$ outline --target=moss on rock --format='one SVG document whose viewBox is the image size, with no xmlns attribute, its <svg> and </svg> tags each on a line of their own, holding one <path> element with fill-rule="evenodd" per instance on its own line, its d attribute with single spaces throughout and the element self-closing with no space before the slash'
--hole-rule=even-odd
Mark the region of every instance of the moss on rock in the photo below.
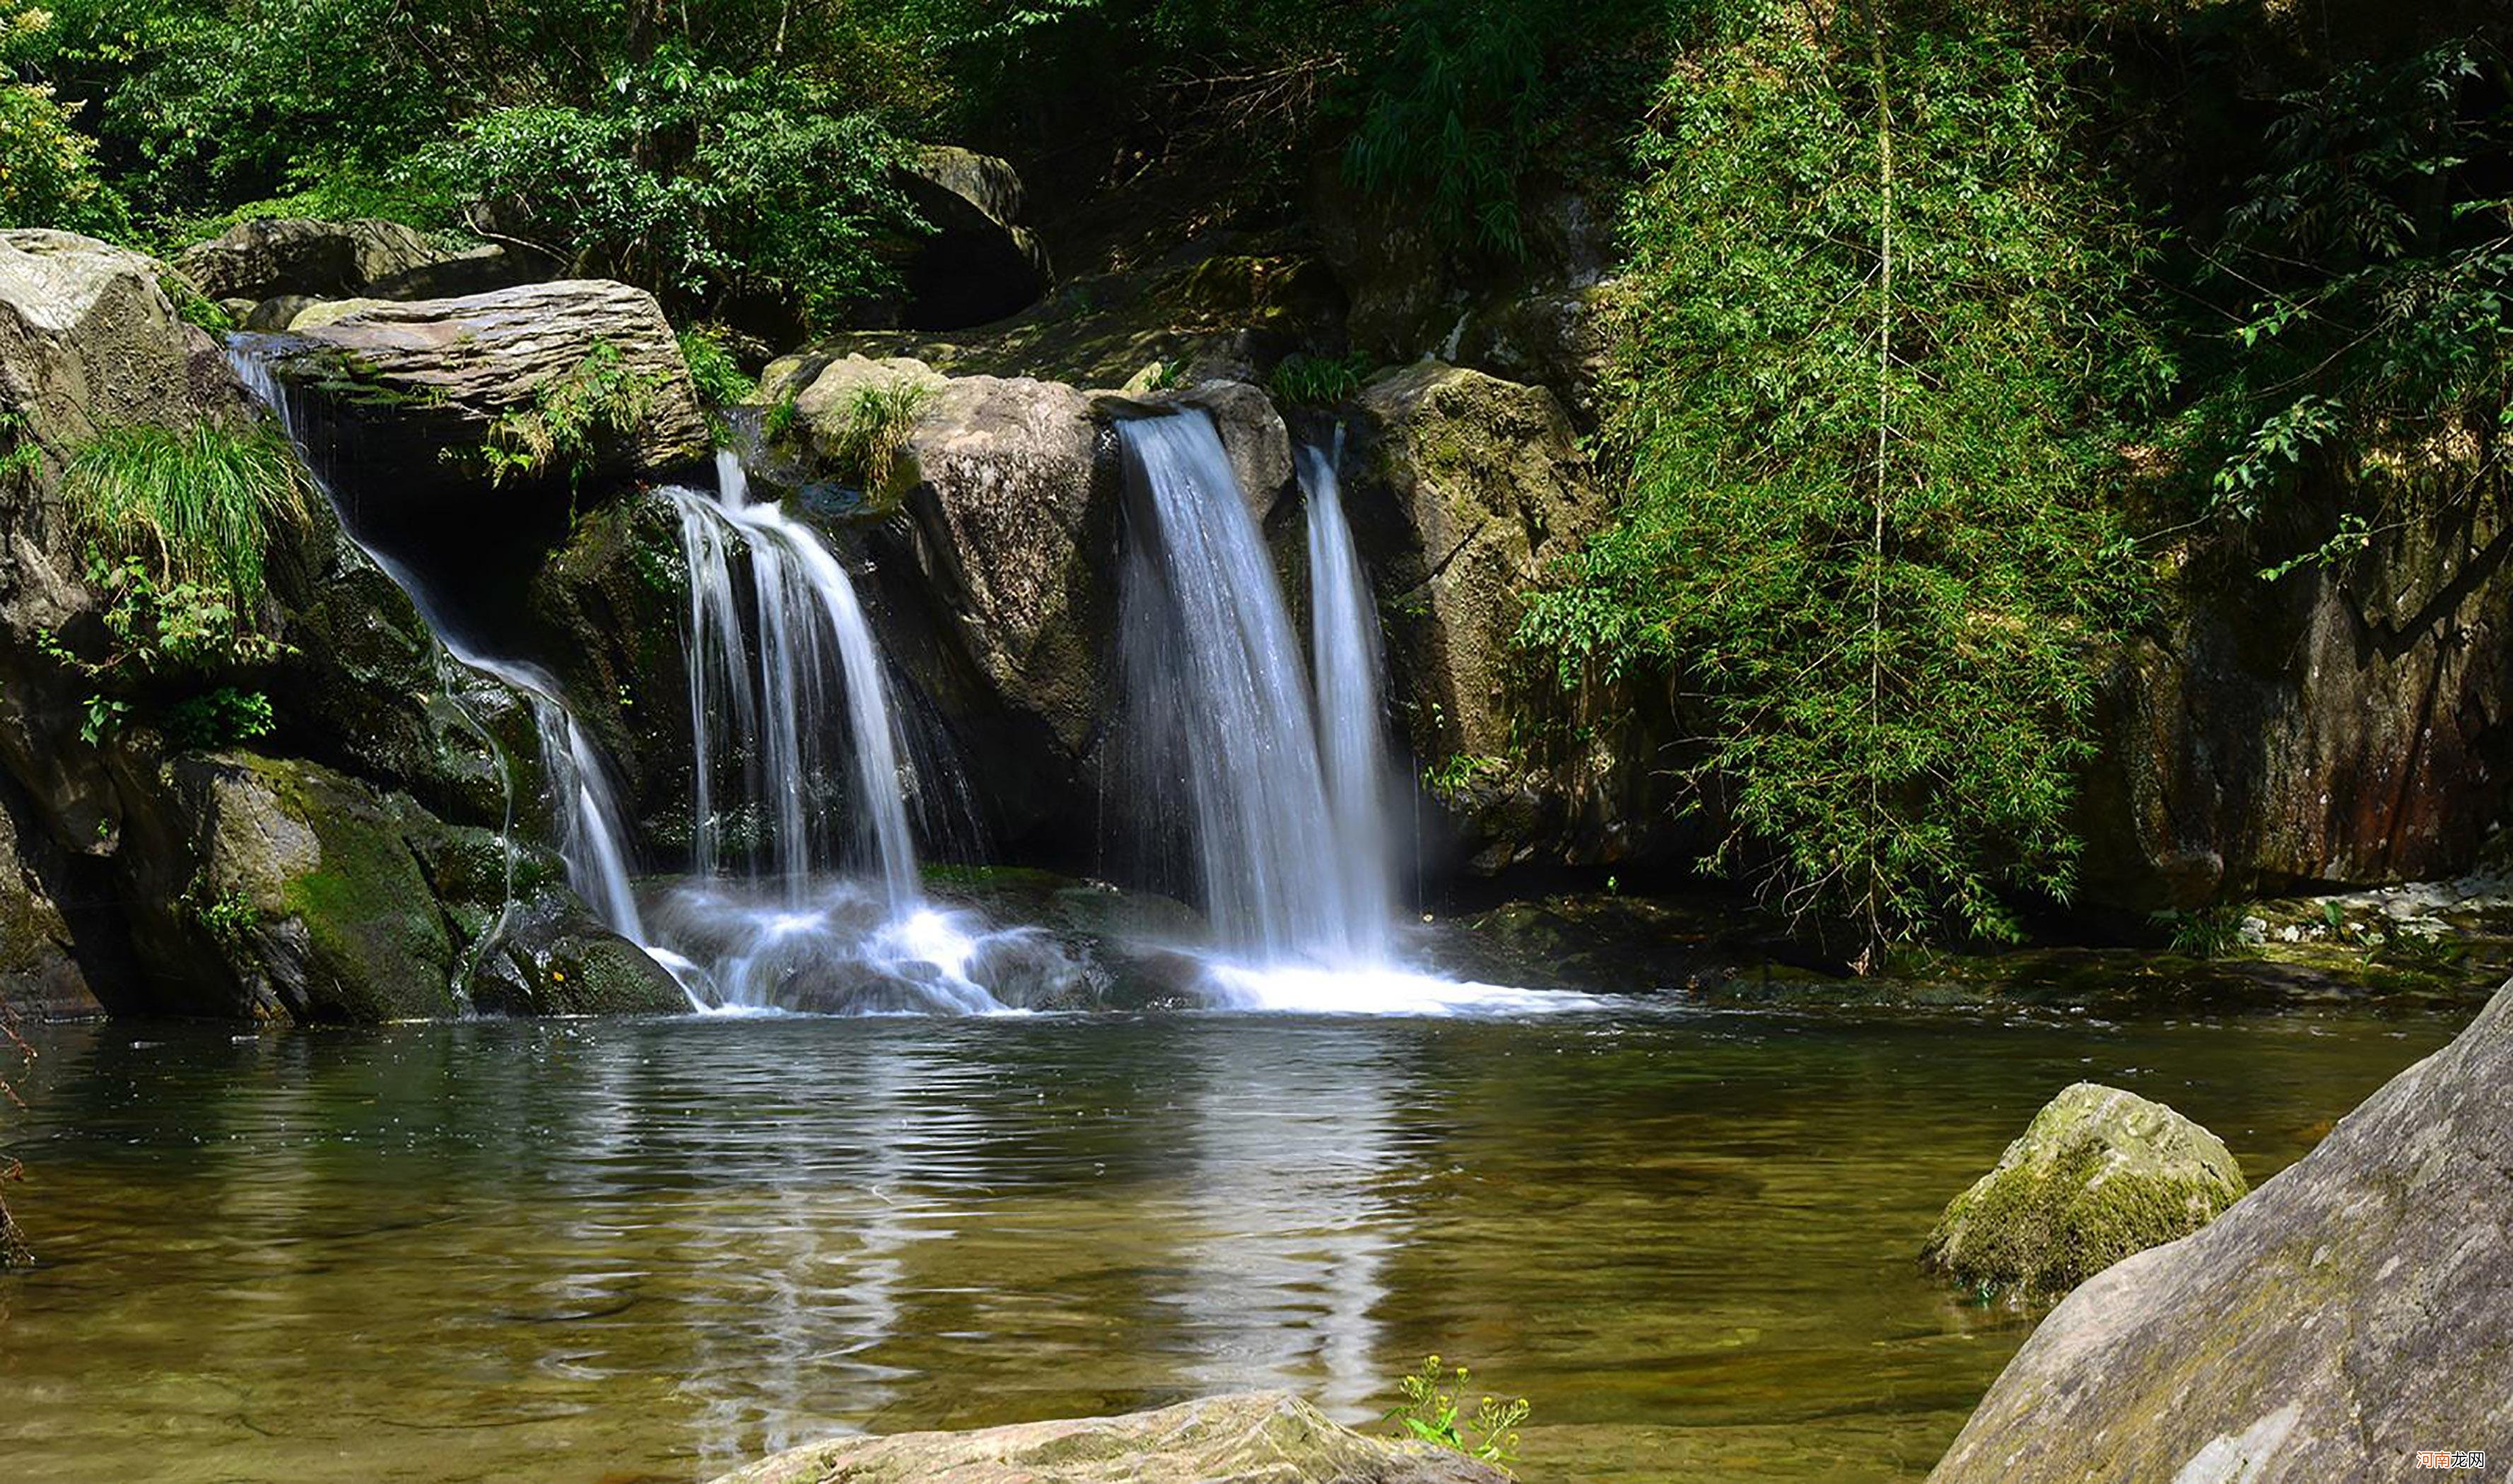
<svg viewBox="0 0 2513 1484">
<path fill-rule="evenodd" d="M 1921 1265 L 1967 1286 L 2035 1295 L 2062 1293 L 2129 1255 L 2177 1239 L 2205 1226 L 2249 1190 L 2236 1160 L 2217 1137 L 2162 1104 L 2090 1082 L 2067 1087 L 2038 1113 L 2024 1135 L 2009 1146 L 1996 1168 L 1950 1202 L 1927 1240 Z"/>
</svg>

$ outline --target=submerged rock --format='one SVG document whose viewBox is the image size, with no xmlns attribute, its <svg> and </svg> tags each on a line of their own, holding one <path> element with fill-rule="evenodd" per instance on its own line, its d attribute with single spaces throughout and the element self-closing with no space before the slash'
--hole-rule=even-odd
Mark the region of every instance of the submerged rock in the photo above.
<svg viewBox="0 0 2513 1484">
<path fill-rule="evenodd" d="M 2174 1479 L 2183 1484 L 2303 1484 L 2404 1476 L 2420 1451 L 2499 1448 L 2513 1426 L 2513 1119 L 2504 1089 L 2513 1083 L 2513 987 L 2507 987 L 2453 1043 L 2397 1076 L 2347 1117 L 2310 1153 L 2192 1236 L 2125 1260 L 2083 1284 L 2044 1321 L 1998 1381 L 1931 1477 L 1932 1484 L 2054 1484 L 2092 1479 Z"/>
<path fill-rule="evenodd" d="M 1995 1169 L 1950 1202 L 1927 1240 L 1921 1265 L 1967 1286 L 2035 1293 L 2061 1293 L 2127 1256 L 2184 1236 L 2214 1219 L 2248 1191 L 2238 1163 L 2216 1136 L 2164 1105 L 2096 1083 L 2077 1083 L 2062 1091 L 2037 1113 L 2025 1133 L 2008 1147 Z"/>
<path fill-rule="evenodd" d="M 1462 1455 L 1365 1436 L 1339 1425 L 1288 1392 L 1262 1392 L 1219 1397 L 1120 1417 L 1034 1423 L 959 1432 L 938 1431 L 839 1439 L 789 1451 L 722 1477 L 715 1484 L 814 1484 L 841 1478 L 857 1484 L 1503 1484 L 1508 1475 Z"/>
</svg>

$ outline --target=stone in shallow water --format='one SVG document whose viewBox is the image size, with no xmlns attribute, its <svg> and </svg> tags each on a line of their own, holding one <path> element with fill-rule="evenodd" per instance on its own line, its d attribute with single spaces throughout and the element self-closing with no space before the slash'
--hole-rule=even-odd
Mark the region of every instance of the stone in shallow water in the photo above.
<svg viewBox="0 0 2513 1484">
<path fill-rule="evenodd" d="M 961 1432 L 924 1432 L 833 1440 L 783 1453 L 723 1477 L 716 1484 L 816 1484 L 836 1478 L 858 1484 L 1503 1484 L 1508 1475 L 1463 1456 L 1364 1436 L 1332 1422 L 1314 1408 L 1286 1392 L 1259 1392 L 1214 1398 L 1120 1417 L 1034 1423 Z"/>
<path fill-rule="evenodd" d="M 1922 1257 L 1923 1268 L 1976 1287 L 2058 1294 L 2128 1256 L 2195 1231 L 2243 1195 L 2248 1188 L 2235 1159 L 2217 1137 L 2164 1105 L 2095 1083 L 2069 1086 L 2038 1113 L 2024 1135 L 2009 1146 L 1995 1169 L 1950 1202 L 1929 1238 Z"/>
</svg>

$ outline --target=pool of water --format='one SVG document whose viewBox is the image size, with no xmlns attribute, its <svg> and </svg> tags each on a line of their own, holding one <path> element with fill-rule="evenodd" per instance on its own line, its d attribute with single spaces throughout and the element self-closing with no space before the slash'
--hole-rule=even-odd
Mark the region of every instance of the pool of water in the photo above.
<svg viewBox="0 0 2513 1484">
<path fill-rule="evenodd" d="M 2092 1077 L 2164 1099 L 2222 1135 L 2256 1182 L 2300 1155 L 2333 1120 L 2459 1024 L 2339 1013 L 2144 1022 L 1609 1010 L 1521 1019 L 1352 1019 L 1210 1015 L 928 1021 L 776 1019 L 461 1024 L 260 1035 L 121 1024 L 47 1031 L 26 1113 L 0 1131 L 30 1176 L 12 1197 L 45 1265 L 0 1281 L 0 1470 L 45 1484 L 289 1481 L 691 1484 L 766 1451 L 839 1431 L 952 1427 L 1150 1406 L 1221 1389 L 1286 1385 L 1351 1421 L 1373 1420 L 1425 1351 L 1473 1364 L 1478 1383 L 1535 1402 L 1520 1471 L 1533 1481 L 1916 1480 L 2026 1333 L 2028 1317 L 1961 1304 L 1912 1268 L 1930 1221 L 2062 1084 Z"/>
</svg>

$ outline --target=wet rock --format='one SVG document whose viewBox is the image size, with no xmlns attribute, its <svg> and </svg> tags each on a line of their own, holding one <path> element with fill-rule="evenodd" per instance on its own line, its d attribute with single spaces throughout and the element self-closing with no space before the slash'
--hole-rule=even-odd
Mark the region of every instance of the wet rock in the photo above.
<svg viewBox="0 0 2513 1484">
<path fill-rule="evenodd" d="M 956 1484 L 1500 1484 L 1508 1475 L 1461 1455 L 1368 1437 L 1336 1425 L 1309 1405 L 1284 1392 L 1225 1396 L 1122 1417 L 1026 1424 L 963 1432 L 928 1432 L 840 1439 L 793 1450 L 724 1476 L 716 1484 L 812 1484 L 840 1476 L 858 1484 L 909 1484 L 947 1479 Z"/>
<path fill-rule="evenodd" d="M 1490 871 L 1542 857 L 1568 861 L 1618 861 L 1664 853 L 1667 772 L 1646 704 L 1601 706 L 1614 724 L 1568 715 L 1543 662 L 1515 645 L 1525 594 L 1609 514 L 1559 401 L 1549 392 L 1431 360 L 1370 380 L 1360 393 L 1358 437 L 1346 462 L 1347 509 L 1378 597 L 1395 708 L 1457 837 L 1450 847 L 1473 869 Z M 1580 746 L 1540 756 L 1531 744 L 1550 722 Z"/>
<path fill-rule="evenodd" d="M 125 788 L 133 806 L 125 896 L 139 955 L 166 1005 L 305 1022 L 369 1022 L 455 1013 L 456 943 L 406 836 L 435 826 L 405 800 L 387 799 L 356 779 L 311 762 L 237 753 L 174 757 Z"/>
<path fill-rule="evenodd" d="M 59 898 L 75 891 L 63 853 L 37 830 L 14 786 L 0 779 L 0 1011 L 32 1020 L 72 1019 L 101 1014 L 103 1008 L 87 981 L 87 971 L 78 959 L 76 936 Z"/>
<path fill-rule="evenodd" d="M 371 218 L 339 222 L 294 218 L 273 218 L 240 221 L 216 238 L 191 246 L 177 257 L 176 265 L 207 297 L 262 300 L 286 293 L 336 298 L 362 293 L 373 284 L 447 256 L 414 227 Z"/>
<path fill-rule="evenodd" d="M 2062 1091 L 2038 1113 L 2025 1133 L 2009 1146 L 1995 1168 L 1949 1203 L 1926 1242 L 1921 1266 L 1968 1287 L 2034 1294 L 2063 1292 L 2129 1255 L 2177 1239 L 2209 1223 L 2249 1190 L 2236 1161 L 2217 1137 L 2164 1105 L 2094 1083 L 2078 1083 Z"/>
<path fill-rule="evenodd" d="M 64 850 L 100 855 L 113 849 L 119 806 L 98 750 L 82 738 L 86 683 L 49 654 L 48 639 L 97 610 L 59 501 L 58 480 L 65 462 L 102 428 L 132 423 L 186 428 L 204 420 L 238 423 L 253 411 L 211 337 L 180 320 L 160 285 L 163 263 L 73 233 L 19 229 L 0 233 L 0 406 L 13 415 L 0 430 L 0 448 L 26 452 L 0 467 L 0 521 L 9 538 L 0 559 L 0 764 L 21 784 L 43 828 Z"/>
<path fill-rule="evenodd" d="M 463 528 L 454 539 L 476 553 L 482 529 L 546 535 L 581 495 L 615 482 L 662 474 L 702 463 L 712 443 L 673 332 L 650 293 L 607 281 L 571 279 L 454 298 L 373 304 L 327 324 L 311 325 L 301 313 L 288 336 L 265 347 L 280 377 L 309 406 L 325 434 L 339 488 L 350 492 L 361 532 L 421 540 L 461 517 L 449 506 L 466 497 L 495 508 L 495 525 Z M 581 459 L 560 452 L 529 468 L 496 467 L 482 450 L 499 417 L 536 414 L 540 396 L 602 364 L 606 356 L 618 387 L 638 411 L 624 430 L 598 422 Z"/>
<path fill-rule="evenodd" d="M 2134 1256 L 2089 1280 L 2049 1315 L 1999 1379 L 1931 1477 L 1933 1484 L 2038 1484 L 2119 1478 L 2286 1484 L 2402 1476 L 2420 1450 L 2489 1449 L 2513 1432 L 2513 1126 L 2501 1091 L 2513 1077 L 2513 990 L 2505 990 L 2453 1044 L 2400 1074 L 2342 1121 L 2317 1149 L 2190 1237 Z"/>
<path fill-rule="evenodd" d="M 2475 862 L 2488 832 L 2504 818 L 2513 765 L 2513 493 L 2434 454 L 2363 459 L 2369 478 L 2399 477 L 2400 487 L 2382 502 L 2399 513 L 2365 553 L 2334 566 L 2308 565 L 2270 584 L 2254 573 L 2275 556 L 2248 549 L 2202 553 L 2179 575 L 2160 634 L 2129 644 L 2119 656 L 2097 716 L 2102 754 L 2088 769 L 2080 813 L 2087 841 L 2081 900 L 2135 914 L 2254 895 L 2297 894 L 2461 875 Z M 2295 519 L 2335 525 L 2337 504 L 2325 488 L 2320 513 Z"/>
</svg>

